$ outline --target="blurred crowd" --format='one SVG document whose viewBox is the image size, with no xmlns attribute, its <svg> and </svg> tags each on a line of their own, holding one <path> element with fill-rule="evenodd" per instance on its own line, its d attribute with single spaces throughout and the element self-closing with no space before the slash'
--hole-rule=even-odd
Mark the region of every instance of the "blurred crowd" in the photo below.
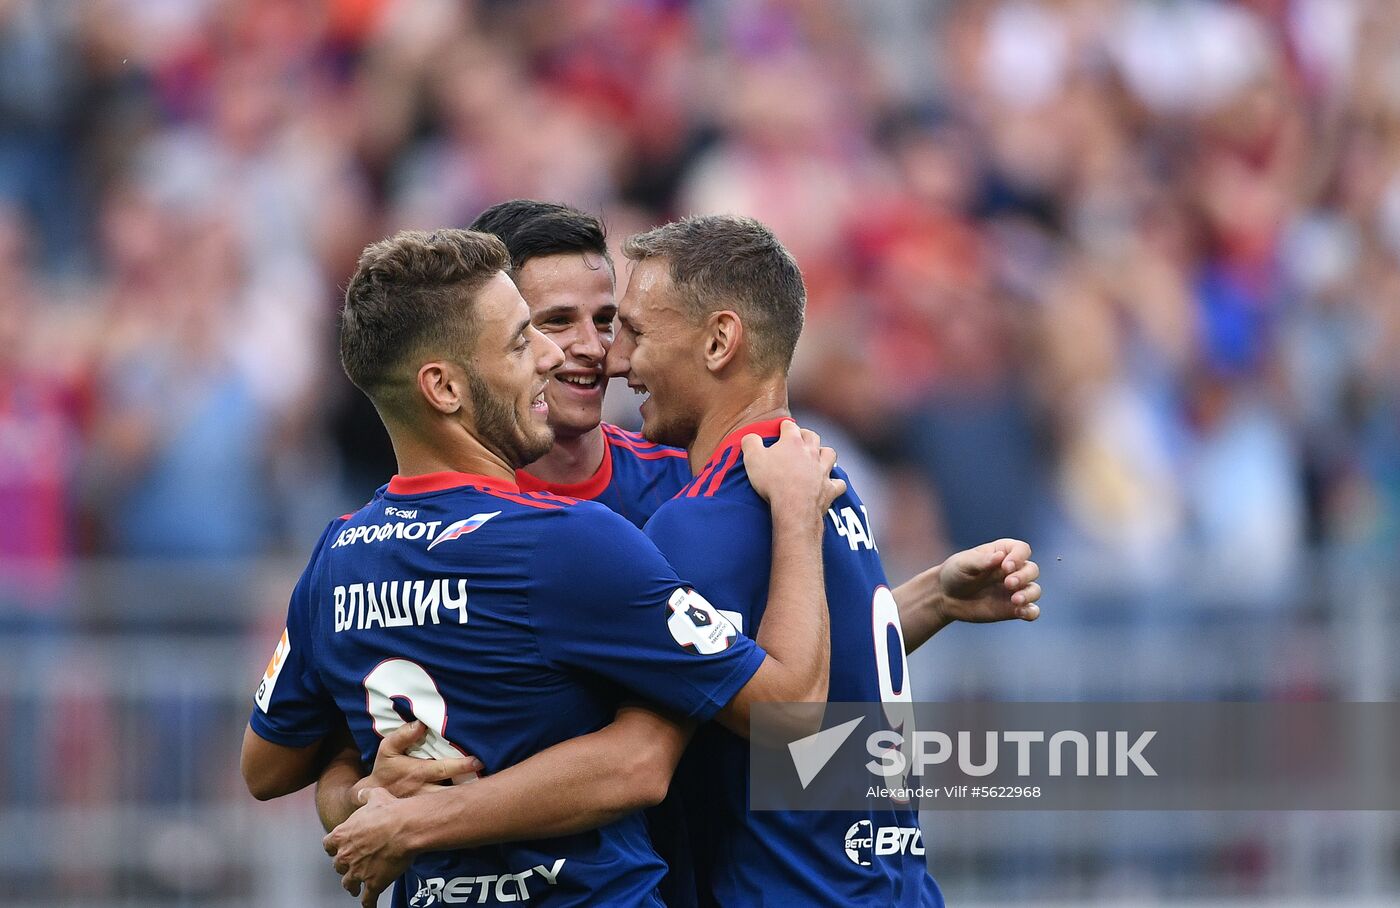
<svg viewBox="0 0 1400 908">
<path fill-rule="evenodd" d="M 1211 567 L 1250 582 L 1285 575 L 1307 547 L 1325 542 L 1394 545 L 1400 538 L 1400 7 L 1390 0 L 1009 0 L 1005 2 L 601 0 L 0 0 L 0 502 L 0 558 L 49 571 L 82 554 L 209 558 L 304 550 L 328 517 L 362 502 L 393 471 L 392 456 L 373 412 L 338 371 L 334 313 L 360 248 L 397 228 L 468 224 L 487 205 L 520 195 L 568 202 L 604 216 L 613 240 L 684 213 L 749 213 L 771 225 L 804 267 L 810 317 L 793 377 L 797 409 L 844 432 L 884 491 L 882 551 L 911 562 L 1000 535 L 1025 535 L 1044 553 L 1083 553 L 1167 585 L 1177 551 L 1205 551 Z"/>
</svg>

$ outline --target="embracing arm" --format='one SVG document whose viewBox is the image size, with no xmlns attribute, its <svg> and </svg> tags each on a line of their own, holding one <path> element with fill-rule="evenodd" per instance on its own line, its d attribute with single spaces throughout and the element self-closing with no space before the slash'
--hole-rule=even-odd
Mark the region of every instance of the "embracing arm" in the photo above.
<svg viewBox="0 0 1400 908">
<path fill-rule="evenodd" d="M 254 695 L 254 707 L 242 741 L 240 760 L 241 773 L 251 794 L 259 800 L 267 800 L 295 792 L 316 780 L 335 740 L 334 729 L 340 713 L 319 680 L 314 653 L 311 615 L 318 560 L 328 538 L 342 521 L 336 520 L 327 525 L 289 600 L 286 623 Z"/>
<path fill-rule="evenodd" d="M 417 853 L 566 835 L 600 827 L 630 813 L 660 803 L 694 727 L 641 706 L 622 706 L 612 723 L 598 731 L 556 744 L 516 765 L 472 782 L 432 790 L 419 798 L 396 798 L 380 787 L 365 791 L 365 804 L 324 839 L 325 850 L 334 857 L 346 889 L 355 895 L 365 882 L 367 899 L 388 887 Z"/>
<path fill-rule="evenodd" d="M 845 491 L 845 482 L 828 477 L 835 462 L 835 452 L 821 447 L 818 435 L 785 421 L 778 442 L 767 448 L 756 434 L 742 439 L 746 471 L 755 489 L 769 501 L 772 514 L 772 563 L 767 604 L 755 640 L 768 655 L 750 680 L 714 718 L 735 733 L 747 738 L 750 732 L 750 715 L 754 703 L 825 702 L 828 694 L 830 659 L 830 629 L 822 562 L 823 519 L 828 506 Z M 807 733 L 806 725 L 821 718 L 812 712 L 790 717 L 796 724 L 792 730 Z"/>
<path fill-rule="evenodd" d="M 315 801 L 318 816 L 324 828 L 329 832 L 350 816 L 358 806 L 357 793 L 363 773 L 359 750 L 343 721 L 328 741 L 325 750 L 329 757 L 322 768 L 316 782 Z"/>
<path fill-rule="evenodd" d="M 329 832 L 350 817 L 363 802 L 364 791 L 381 787 L 396 797 L 406 797 L 438 791 L 449 780 L 469 777 L 484 768 L 476 757 L 441 758 L 427 759 L 413 755 L 409 752 L 426 741 L 428 728 L 421 720 L 407 723 L 390 732 L 380 742 L 371 774 L 363 778 L 360 753 L 343 719 L 340 726 L 327 743 L 325 753 L 329 758 L 321 769 L 316 788 L 316 808 L 323 827 Z"/>
<path fill-rule="evenodd" d="M 302 747 L 290 747 L 273 743 L 259 736 L 250 725 L 245 728 L 240 757 L 240 768 L 249 791 L 257 800 L 269 800 L 295 792 L 316 780 L 322 759 L 322 742 L 318 741 Z"/>
<path fill-rule="evenodd" d="M 516 765 L 473 782 L 432 793 L 431 811 L 414 810 L 414 819 L 403 827 L 406 844 L 415 851 L 468 848 L 495 843 L 560 836 L 597 828 L 636 811 L 659 804 L 666 794 L 675 768 L 695 726 L 669 718 L 641 705 L 621 706 L 613 722 L 598 731 L 557 744 Z"/>
<path fill-rule="evenodd" d="M 317 813 L 324 829 L 329 832 L 349 818 L 358 806 L 357 797 L 362 776 L 359 751 L 352 746 L 333 754 L 316 781 L 315 802 Z"/>
<path fill-rule="evenodd" d="M 830 658 L 830 629 L 821 556 L 821 521 L 774 511 L 773 522 L 772 570 L 766 608 L 755 639 L 768 655 L 748 683 L 715 716 L 715 720 L 742 737 L 749 737 L 751 709 L 755 703 L 824 702 L 828 693 Z"/>
</svg>

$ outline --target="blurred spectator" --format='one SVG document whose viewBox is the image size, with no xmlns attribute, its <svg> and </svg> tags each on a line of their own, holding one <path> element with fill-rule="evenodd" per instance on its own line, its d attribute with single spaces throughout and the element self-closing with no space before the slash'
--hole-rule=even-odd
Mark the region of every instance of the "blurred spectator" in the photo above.
<svg viewBox="0 0 1400 908">
<path fill-rule="evenodd" d="M 74 500 L 70 491 L 76 479 L 78 453 L 87 399 L 81 360 L 60 348 L 56 335 L 61 313 L 41 311 L 40 289 L 30 269 L 31 248 L 25 241 L 24 223 L 18 212 L 0 207 L 0 500 L 5 501 L 5 518 L 0 523 L 0 562 L 4 562 L 2 598 L 34 606 L 48 601 L 42 590 L 53 589 L 75 545 Z"/>
<path fill-rule="evenodd" d="M 372 407 L 341 375 L 335 350 L 339 298 L 363 245 L 401 228 L 466 224 L 491 203 L 522 195 L 575 203 L 604 217 L 615 249 L 628 234 L 691 212 L 738 211 L 767 221 L 799 259 L 809 288 L 808 320 L 791 377 L 794 408 L 839 444 L 868 501 L 890 577 L 898 581 L 956 547 L 1010 534 L 1031 539 L 1045 572 L 1047 621 L 982 637 L 971 631 L 916 656 L 922 696 L 1330 696 L 1363 701 L 1392 697 L 1385 576 L 1400 542 L 1400 12 L 1395 0 L 288 0 L 0 0 L 0 618 L 14 646 L 0 664 L 0 722 L 18 731 L 0 750 L 0 804 L 16 810 L 0 842 L 8 897 L 108 904 L 315 901 L 316 874 L 262 872 L 300 849 L 300 828 L 228 809 L 247 800 L 228 762 L 247 710 L 244 679 L 260 670 L 296 570 L 326 519 L 359 507 L 394 469 L 393 451 Z M 1092 899 L 1093 888 L 1057 890 L 1048 880 L 1095 879 L 1123 900 L 1111 873 L 1130 857 L 1071 837 L 1024 861 L 964 843 L 972 814 L 929 850 L 974 893 L 996 880 L 1015 898 Z M 1282 836 L 1213 850 L 1192 837 L 1128 863 L 1156 867 L 1179 892 L 1231 866 L 1252 882 L 1308 877 L 1298 828 Z M 1381 879 L 1353 869 L 1395 849 L 1332 847 L 1325 823 L 1313 849 L 1317 894 Z M 1248 634 L 1213 633 L 1245 608 L 1311 607 L 1290 623 L 1258 611 Z M 607 418 L 636 425 L 632 396 L 612 394 Z M 227 638 L 256 623 L 255 656 Z"/>
<path fill-rule="evenodd" d="M 688 212 L 738 210 L 768 221 L 801 261 L 810 289 L 810 325 L 794 372 L 794 400 L 844 429 L 899 485 L 906 508 L 938 511 L 890 520 L 899 563 L 926 561 L 926 549 L 1010 533 L 1117 554 L 1150 575 L 1163 551 L 1205 546 L 1226 562 L 1252 543 L 1281 568 L 1307 543 L 1382 541 L 1400 534 L 1400 314 L 1400 99 L 1390 75 L 1400 63 L 1400 19 L 1384 0 L 1182 0 L 1008 0 L 976 4 L 708 3 L 213 0 L 169 5 L 109 0 L 83 7 L 2 0 L 0 25 L 0 204 L 6 205 L 3 438 L 63 457 L 9 459 L 5 481 L 23 487 L 37 529 L 11 535 L 36 551 L 90 550 L 148 554 L 244 554 L 289 544 L 327 513 L 362 502 L 391 468 L 383 436 L 334 367 L 335 299 L 363 243 L 401 227 L 462 223 L 501 198 L 532 194 L 599 210 L 618 234 Z M 28 336 L 69 338 L 64 355 L 18 355 Z M 68 493 L 81 456 L 81 501 Z"/>
<path fill-rule="evenodd" d="M 100 414 L 93 440 L 94 477 L 90 488 L 100 495 L 99 514 L 111 551 L 130 556 L 234 556 L 255 554 L 267 537 L 269 500 L 263 489 L 264 459 L 271 415 L 256 398 L 253 372 L 238 361 L 236 347 L 245 328 L 232 316 L 243 286 L 241 252 L 230 223 L 176 218 L 150 199 L 132 195 L 114 198 L 104 220 L 104 238 L 117 275 L 105 314 L 108 328 L 99 365 Z M 149 232 L 143 244 L 130 243 L 137 231 Z"/>
<path fill-rule="evenodd" d="M 71 271 L 82 265 L 84 213 L 75 174 L 79 153 L 79 100 L 83 87 L 81 67 L 68 5 L 28 0 L 5 0 L 0 3 L 0 205 L 17 207 L 32 222 L 36 237 L 34 251 L 51 271 Z"/>
</svg>

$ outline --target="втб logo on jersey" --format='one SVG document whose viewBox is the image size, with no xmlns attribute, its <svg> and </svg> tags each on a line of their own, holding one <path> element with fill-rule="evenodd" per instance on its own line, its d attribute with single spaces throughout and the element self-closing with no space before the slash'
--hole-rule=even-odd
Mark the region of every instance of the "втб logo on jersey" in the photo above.
<svg viewBox="0 0 1400 908">
<path fill-rule="evenodd" d="M 886 856 L 898 854 L 925 855 L 921 830 L 915 826 L 902 827 L 886 826 L 875 829 L 870 820 L 863 819 L 855 822 L 847 831 L 844 838 L 844 849 L 847 856 L 856 865 L 866 867 L 871 866 L 873 856 Z"/>
<path fill-rule="evenodd" d="M 427 549 L 431 549 L 442 542 L 461 537 L 475 531 L 492 518 L 499 515 L 501 511 L 476 514 L 468 518 L 452 522 L 443 528 L 443 521 L 425 521 L 399 522 L 348 527 L 340 531 L 331 547 L 338 548 L 364 543 L 374 543 L 390 539 L 415 541 L 428 540 Z M 386 509 L 386 514 L 392 512 L 397 516 L 416 515 L 416 511 L 404 511 L 400 509 Z"/>
</svg>

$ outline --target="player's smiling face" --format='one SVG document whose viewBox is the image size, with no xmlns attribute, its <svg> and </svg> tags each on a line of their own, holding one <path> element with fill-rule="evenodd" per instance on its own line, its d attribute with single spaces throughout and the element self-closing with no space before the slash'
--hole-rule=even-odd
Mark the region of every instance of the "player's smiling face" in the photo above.
<svg viewBox="0 0 1400 908">
<path fill-rule="evenodd" d="M 604 258 L 593 253 L 566 253 L 531 258 L 515 274 L 516 283 L 530 310 L 533 325 L 562 349 L 566 361 L 551 377 L 544 392 L 549 410 L 549 423 L 557 437 L 577 437 L 598 428 L 607 381 L 603 363 L 612 341 L 617 310 L 612 272 Z"/>
<path fill-rule="evenodd" d="M 467 374 L 472 412 L 474 434 L 489 448 L 501 455 L 512 468 L 519 468 L 547 453 L 553 443 L 545 392 L 551 374 L 564 360 L 559 348 L 532 325 L 528 307 L 510 278 L 499 272 L 478 293 L 476 303 L 477 337 Z"/>
<path fill-rule="evenodd" d="M 652 442 L 686 448 L 694 439 L 704 410 L 699 396 L 706 385 L 703 326 L 691 318 L 686 304 L 671 279 L 665 259 L 647 259 L 634 264 L 624 296 L 619 303 L 618 334 L 608 354 L 607 374 L 624 377 L 632 391 L 645 396 L 640 409 L 644 421 L 641 433 Z"/>
</svg>

